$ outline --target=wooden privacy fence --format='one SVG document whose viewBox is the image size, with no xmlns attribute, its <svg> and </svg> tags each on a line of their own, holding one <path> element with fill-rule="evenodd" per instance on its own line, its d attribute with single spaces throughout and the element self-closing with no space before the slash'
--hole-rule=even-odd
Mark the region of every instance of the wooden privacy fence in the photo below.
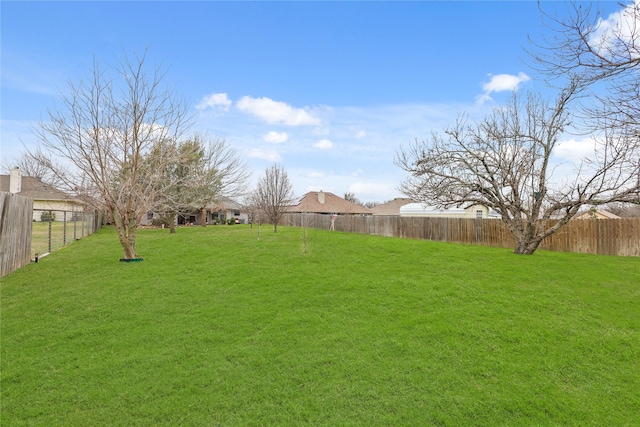
<svg viewBox="0 0 640 427">
<path fill-rule="evenodd" d="M 30 251 L 32 235 L 32 222 L 33 202 L 32 198 L 26 197 L 5 192 L 0 192 L 0 278 L 18 269 L 30 262 Z"/>
<path fill-rule="evenodd" d="M 333 225 L 334 230 L 338 231 L 394 237 L 440 241 L 510 248 L 514 248 L 514 239 L 504 223 L 497 219 L 482 219 L 382 216 L 357 216 L 343 215 L 337 217 Z M 544 250 L 626 256 L 640 256 L 640 218 L 625 218 L 621 219 L 580 219 L 572 220 L 555 234 L 544 240 L 539 248 Z M 305 227 L 331 230 L 331 216 L 319 214 L 292 214 L 284 215 L 280 225 L 302 226 L 303 220 Z"/>
<path fill-rule="evenodd" d="M 33 210 L 33 198 L 22 196 L 5 192 L 0 192 L 0 211 L 2 215 L 0 219 L 0 278 L 26 265 L 33 259 L 56 250 L 72 242 L 95 232 L 102 226 L 102 216 L 99 211 Z"/>
</svg>

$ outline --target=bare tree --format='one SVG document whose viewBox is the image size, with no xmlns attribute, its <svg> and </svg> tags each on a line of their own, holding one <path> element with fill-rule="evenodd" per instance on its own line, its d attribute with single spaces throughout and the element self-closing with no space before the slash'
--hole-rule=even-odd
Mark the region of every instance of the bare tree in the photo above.
<svg viewBox="0 0 640 427">
<path fill-rule="evenodd" d="M 201 147 L 202 159 L 197 164 L 189 184 L 191 188 L 191 206 L 195 207 L 201 214 L 201 225 L 206 227 L 206 208 L 212 203 L 217 201 L 222 196 L 234 198 L 244 196 L 247 190 L 247 183 L 251 172 L 235 150 L 223 140 L 208 141 L 206 137 L 196 136 L 193 142 Z"/>
<path fill-rule="evenodd" d="M 95 62 L 92 77 L 75 84 L 70 83 L 68 92 L 62 94 L 62 106 L 48 112 L 49 121 L 42 121 L 35 131 L 42 143 L 49 166 L 58 171 L 53 159 L 62 160 L 69 169 L 57 174 L 70 188 L 84 188 L 99 195 L 99 201 L 113 220 L 123 251 L 125 260 L 136 258 L 136 232 L 143 215 L 155 208 L 165 190 L 174 183 L 166 181 L 165 170 L 175 163 L 175 141 L 179 141 L 189 124 L 186 103 L 176 97 L 172 91 L 162 88 L 165 75 L 160 66 L 146 67 L 146 54 L 132 59 L 126 57 L 115 67 L 104 70 Z M 162 143 L 165 147 L 157 153 L 152 168 L 145 160 L 152 149 Z"/>
<path fill-rule="evenodd" d="M 634 1 L 625 5 L 620 3 L 621 10 L 607 17 L 592 5 L 574 2 L 556 3 L 559 7 L 568 8 L 568 13 L 556 14 L 540 8 L 547 24 L 552 30 L 552 36 L 538 40 L 532 40 L 532 47 L 528 52 L 533 61 L 533 66 L 545 74 L 550 82 L 559 82 L 564 86 L 568 80 L 576 85 L 577 89 L 590 97 L 594 102 L 583 102 L 581 110 L 582 116 L 585 120 L 583 124 L 590 130 L 607 129 L 609 133 L 627 134 L 628 137 L 640 138 L 640 2 Z"/>
<path fill-rule="evenodd" d="M 5 159 L 3 162 L 2 171 L 8 174 L 12 168 L 17 167 L 21 170 L 23 175 L 36 178 L 54 187 L 59 187 L 63 184 L 61 181 L 45 163 L 41 162 L 37 150 L 33 153 L 25 148 L 20 157 L 10 162 Z"/>
<path fill-rule="evenodd" d="M 349 202 L 352 203 L 359 205 L 364 206 L 363 202 L 356 197 L 355 193 L 350 192 L 346 192 L 344 196 L 344 199 Z"/>
<path fill-rule="evenodd" d="M 631 76 L 640 64 L 640 2 L 631 2 L 626 5 L 620 4 L 623 9 L 609 19 L 605 18 L 601 11 L 588 4 L 572 2 L 561 3 L 561 7 L 568 7 L 568 13 L 556 14 L 540 9 L 548 26 L 553 30 L 552 36 L 537 40 L 530 39 L 535 49 L 528 52 L 539 65 L 541 70 L 554 79 L 578 76 L 582 84 L 588 85 L 612 77 Z"/>
<path fill-rule="evenodd" d="M 252 191 L 245 194 L 242 200 L 242 204 L 243 208 L 247 213 L 248 217 L 248 221 L 251 228 L 253 228 L 253 224 L 258 222 L 260 219 L 260 211 L 259 204 L 256 198 L 257 191 Z"/>
<path fill-rule="evenodd" d="M 640 204 L 616 203 L 605 206 L 605 209 L 616 215 L 623 218 L 640 218 Z"/>
<path fill-rule="evenodd" d="M 593 155 L 577 165 L 575 178 L 562 182 L 555 177 L 552 156 L 564 131 L 569 124 L 569 105 L 577 90 L 574 85 L 562 91 L 554 104 L 543 101 L 540 96 L 530 95 L 523 101 L 514 93 L 509 103 L 504 108 L 496 108 L 490 116 L 475 124 L 467 124 L 463 119 L 444 131 L 444 135 L 434 132 L 429 142 L 418 142 L 407 148 L 401 148 L 395 162 L 411 176 L 401 185 L 401 191 L 413 199 L 445 208 L 468 204 L 482 204 L 497 211 L 515 239 L 514 253 L 533 254 L 543 240 L 566 224 L 584 206 L 595 206 L 618 201 L 628 201 L 634 198 L 638 189 L 636 161 L 629 155 L 638 148 L 638 143 L 618 135 L 607 135 L 598 141 Z"/>
<path fill-rule="evenodd" d="M 199 147 L 188 141 L 176 143 L 172 141 L 162 141 L 155 144 L 153 148 L 146 154 L 143 161 L 145 162 L 144 168 L 156 169 L 158 164 L 162 163 L 164 158 L 171 158 L 171 162 L 161 169 L 164 192 L 156 194 L 157 198 L 154 202 L 155 208 L 155 214 L 159 215 L 160 221 L 169 228 L 170 235 L 175 233 L 176 218 L 178 214 L 189 209 L 188 203 L 191 199 L 191 192 L 188 184 L 191 175 L 191 171 L 204 155 L 198 149 Z M 168 153 L 173 150 L 173 154 Z"/>
<path fill-rule="evenodd" d="M 168 226 L 171 234 L 175 233 L 175 222 L 178 213 L 199 211 L 201 217 L 201 225 L 206 227 L 206 213 L 209 206 L 219 200 L 221 196 L 234 197 L 242 197 L 246 192 L 246 185 L 250 175 L 250 171 L 235 150 L 223 140 L 216 139 L 212 141 L 208 136 L 196 135 L 185 141 L 178 143 L 174 163 L 164 170 L 167 185 L 164 192 L 158 195 L 158 212 L 163 223 Z M 149 158 L 152 164 L 154 157 L 159 150 L 153 150 Z"/>
<path fill-rule="evenodd" d="M 265 174 L 258 182 L 254 195 L 254 200 L 259 208 L 274 225 L 274 233 L 277 232 L 277 225 L 281 218 L 293 201 L 293 190 L 288 175 L 283 167 L 273 165 L 265 170 Z"/>
</svg>

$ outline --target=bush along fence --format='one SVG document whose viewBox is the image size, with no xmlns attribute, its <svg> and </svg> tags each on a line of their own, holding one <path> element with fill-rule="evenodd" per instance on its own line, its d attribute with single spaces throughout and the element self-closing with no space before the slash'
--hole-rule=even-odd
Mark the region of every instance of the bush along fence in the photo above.
<svg viewBox="0 0 640 427">
<path fill-rule="evenodd" d="M 419 217 L 338 215 L 334 219 L 329 215 L 306 213 L 291 213 L 283 216 L 279 224 L 356 233 L 405 238 L 451 242 L 510 248 L 514 248 L 514 238 L 500 219 L 478 219 Z M 619 219 L 578 219 L 571 221 L 556 233 L 543 241 L 539 248 L 543 250 L 625 256 L 640 256 L 640 218 L 623 218 Z"/>
<path fill-rule="evenodd" d="M 18 269 L 30 262 L 30 250 L 32 235 L 32 223 L 33 199 L 31 198 L 5 192 L 0 192 L 0 278 Z"/>
<path fill-rule="evenodd" d="M 30 253 L 33 260 L 37 261 L 41 257 L 58 249 L 74 241 L 91 234 L 98 230 L 102 224 L 102 215 L 97 211 L 73 211 L 51 210 L 33 210 L 33 219 L 31 245 L 31 249 Z"/>
</svg>

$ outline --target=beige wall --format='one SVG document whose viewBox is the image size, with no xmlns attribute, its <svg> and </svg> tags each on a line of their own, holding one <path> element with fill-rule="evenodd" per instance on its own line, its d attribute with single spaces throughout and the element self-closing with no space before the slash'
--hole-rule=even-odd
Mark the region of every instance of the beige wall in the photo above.
<svg viewBox="0 0 640 427">
<path fill-rule="evenodd" d="M 406 217 L 420 217 L 443 218 L 461 218 L 474 219 L 478 217 L 476 211 L 482 211 L 482 218 L 488 218 L 489 208 L 483 205 L 474 205 L 462 210 L 462 209 L 434 210 L 427 210 L 420 212 L 412 212 L 402 213 L 401 209 L 401 216 Z"/>
<path fill-rule="evenodd" d="M 42 211 L 67 211 L 84 212 L 84 206 L 80 204 L 69 201 L 45 200 L 34 200 L 33 205 L 33 220 L 40 222 Z M 64 212 L 55 212 L 55 221 L 64 221 Z M 71 221 L 71 214 L 67 212 L 67 220 Z"/>
<path fill-rule="evenodd" d="M 477 211 L 482 211 L 482 218 L 487 218 L 489 213 L 489 208 L 483 205 L 474 205 L 465 209 L 465 213 L 464 217 L 467 218 L 477 218 Z"/>
</svg>

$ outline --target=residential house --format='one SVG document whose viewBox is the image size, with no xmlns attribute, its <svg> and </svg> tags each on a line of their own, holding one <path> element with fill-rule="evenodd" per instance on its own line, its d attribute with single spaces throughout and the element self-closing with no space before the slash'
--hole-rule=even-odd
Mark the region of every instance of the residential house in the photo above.
<svg viewBox="0 0 640 427">
<path fill-rule="evenodd" d="M 249 215 L 242 205 L 227 197 L 220 196 L 217 201 L 206 206 L 205 211 L 205 220 L 207 224 L 214 224 L 220 221 L 226 221 L 234 218 L 236 223 L 248 223 Z M 193 211 L 181 212 L 176 216 L 176 224 L 181 225 L 201 225 L 201 213 L 194 209 Z M 142 220 L 141 225 L 151 225 L 154 219 L 160 216 L 156 213 L 150 211 L 147 216 Z"/>
<path fill-rule="evenodd" d="M 587 211 L 577 215 L 572 219 L 620 219 L 620 217 L 608 211 L 604 210 L 591 209 Z"/>
<path fill-rule="evenodd" d="M 327 214 L 350 215 L 373 215 L 373 212 L 369 209 L 360 205 L 350 202 L 332 193 L 320 191 L 318 192 L 313 191 L 305 194 L 296 205 L 290 206 L 286 211 L 293 213 L 312 213 Z"/>
<path fill-rule="evenodd" d="M 216 202 L 207 206 L 207 223 L 213 223 L 217 217 L 218 220 L 225 220 L 234 219 L 236 223 L 240 223 L 244 224 L 249 222 L 249 215 L 245 208 L 239 203 L 225 196 L 221 196 Z"/>
<path fill-rule="evenodd" d="M 370 209 L 373 213 L 373 215 L 393 215 L 397 216 L 400 215 L 400 209 L 401 207 L 411 203 L 415 203 L 412 199 L 408 198 L 397 198 L 379 205 L 375 206 Z"/>
<path fill-rule="evenodd" d="M 23 176 L 22 171 L 16 167 L 10 170 L 10 175 L 0 175 L 0 191 L 8 192 L 32 198 L 34 202 L 33 205 L 33 220 L 39 221 L 45 218 L 49 219 L 49 212 L 52 212 L 54 220 L 62 222 L 65 218 L 64 212 L 67 212 L 66 220 L 75 220 L 74 215 L 79 214 L 84 212 L 86 204 L 80 200 L 69 195 L 60 190 L 55 188 L 38 178 L 29 176 Z"/>
<path fill-rule="evenodd" d="M 492 218 L 489 208 L 486 206 L 478 204 L 471 205 L 464 208 L 459 208 L 439 209 L 419 203 L 410 203 L 400 207 L 400 217 L 431 217 L 454 218 L 462 218 L 481 219 Z"/>
</svg>

